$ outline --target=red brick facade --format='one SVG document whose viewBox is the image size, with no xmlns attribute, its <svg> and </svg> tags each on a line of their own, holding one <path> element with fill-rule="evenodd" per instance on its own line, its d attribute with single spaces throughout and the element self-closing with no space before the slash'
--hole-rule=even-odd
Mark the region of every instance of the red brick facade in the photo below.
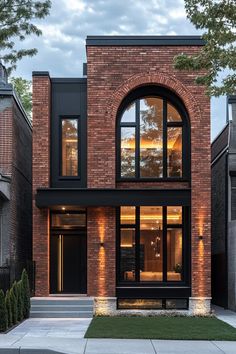
<svg viewBox="0 0 236 354">
<path fill-rule="evenodd" d="M 49 211 L 38 209 L 35 205 L 35 197 L 36 189 L 40 187 L 49 187 L 50 183 L 50 106 L 51 88 L 49 75 L 33 77 L 33 258 L 36 263 L 36 277 L 35 282 L 36 292 L 36 296 L 47 296 L 49 293 Z"/>
<path fill-rule="evenodd" d="M 87 46 L 87 66 L 88 107 L 87 140 L 87 188 L 150 188 L 154 187 L 167 188 L 191 188 L 191 203 L 192 293 L 192 297 L 210 297 L 211 278 L 210 217 L 210 103 L 204 92 L 204 88 L 195 84 L 194 80 L 196 75 L 187 71 L 179 72 L 173 68 L 173 59 L 176 54 L 184 52 L 190 54 L 196 53 L 200 47 L 192 46 L 136 46 L 131 47 L 119 46 Z M 187 182 L 172 182 L 138 183 L 116 182 L 116 122 L 118 109 L 124 97 L 135 88 L 149 84 L 162 86 L 174 92 L 184 103 L 190 119 L 191 129 L 191 185 Z M 87 208 L 87 217 L 88 261 L 87 265 L 88 277 L 88 295 L 95 296 L 115 296 L 116 275 L 116 221 L 115 208 L 108 207 L 104 208 Z M 49 171 L 50 92 L 50 82 L 48 77 L 34 77 L 33 86 L 33 117 L 34 121 L 33 150 L 33 191 L 40 187 L 49 187 Z M 49 295 L 49 222 L 47 210 L 39 210 L 34 206 L 34 260 L 36 260 L 36 295 Z M 199 241 L 198 235 L 203 235 L 203 240 Z M 105 247 L 100 247 L 103 242 Z"/>
</svg>

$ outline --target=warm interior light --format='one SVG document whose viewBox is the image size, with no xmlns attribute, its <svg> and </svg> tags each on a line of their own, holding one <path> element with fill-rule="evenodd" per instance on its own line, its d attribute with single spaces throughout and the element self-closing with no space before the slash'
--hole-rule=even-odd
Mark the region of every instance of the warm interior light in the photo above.
<svg viewBox="0 0 236 354">
<path fill-rule="evenodd" d="M 140 144 L 140 148 L 147 149 L 151 149 L 162 150 L 163 147 L 162 142 L 163 141 L 158 142 L 141 139 Z M 172 150 L 173 148 L 176 150 L 181 150 L 181 139 L 175 138 L 177 139 L 168 140 L 167 150 Z M 124 149 L 135 149 L 135 141 L 134 139 L 131 139 L 127 140 L 122 140 L 121 144 L 121 148 Z"/>
<path fill-rule="evenodd" d="M 66 208 L 64 207 L 62 207 L 62 209 L 64 212 Z"/>
</svg>

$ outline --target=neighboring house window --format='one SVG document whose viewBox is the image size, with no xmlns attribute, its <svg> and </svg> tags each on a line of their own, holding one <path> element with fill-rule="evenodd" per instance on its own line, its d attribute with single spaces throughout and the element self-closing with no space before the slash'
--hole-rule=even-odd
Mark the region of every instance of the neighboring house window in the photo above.
<svg viewBox="0 0 236 354">
<path fill-rule="evenodd" d="M 185 131 L 186 123 L 180 112 L 174 104 L 164 97 L 150 96 L 142 97 L 132 101 L 124 107 L 120 115 L 118 132 L 119 146 L 118 160 L 119 162 L 118 170 L 119 178 L 124 179 L 138 179 L 183 178 L 186 173 L 183 164 L 187 165 L 187 159 L 184 158 L 184 153 L 189 154 L 187 144 L 184 145 L 185 152 L 183 149 L 183 134 Z"/>
<path fill-rule="evenodd" d="M 236 220 L 236 177 L 231 177 L 231 220 Z"/>
<path fill-rule="evenodd" d="M 62 118 L 61 121 L 61 176 L 66 177 L 73 177 L 78 176 L 79 168 L 79 141 L 78 118 Z"/>
<path fill-rule="evenodd" d="M 123 283 L 146 282 L 177 282 L 184 281 L 184 266 L 188 262 L 184 258 L 184 254 L 183 249 L 185 249 L 187 241 L 186 232 L 186 223 L 184 222 L 186 211 L 184 207 L 180 206 L 141 206 L 139 207 L 125 206 L 120 208 L 119 217 L 119 235 L 118 242 L 119 246 L 118 250 L 119 270 L 119 282 Z"/>
</svg>

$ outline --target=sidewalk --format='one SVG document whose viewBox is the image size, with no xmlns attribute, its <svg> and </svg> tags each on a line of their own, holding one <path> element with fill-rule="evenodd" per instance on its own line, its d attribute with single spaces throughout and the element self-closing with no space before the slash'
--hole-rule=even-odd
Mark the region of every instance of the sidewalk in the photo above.
<svg viewBox="0 0 236 354">
<path fill-rule="evenodd" d="M 217 318 L 227 323 L 233 327 L 236 328 L 236 312 L 230 311 L 231 310 L 226 310 L 223 308 L 215 305 L 214 304 L 213 309 Z M 236 349 L 235 352 L 236 354 Z"/>
<path fill-rule="evenodd" d="M 59 354 L 63 353 L 68 354 L 236 354 L 236 342 L 214 341 L 183 341 L 155 340 L 133 340 L 111 339 L 80 339 L 72 338 L 28 337 L 20 338 L 16 336 L 0 335 L 0 354 L 7 354 Z"/>
</svg>

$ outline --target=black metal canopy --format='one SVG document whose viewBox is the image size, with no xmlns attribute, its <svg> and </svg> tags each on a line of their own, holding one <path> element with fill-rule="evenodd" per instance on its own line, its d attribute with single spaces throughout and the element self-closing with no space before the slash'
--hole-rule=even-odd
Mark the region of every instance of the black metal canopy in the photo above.
<svg viewBox="0 0 236 354">
<path fill-rule="evenodd" d="M 37 189 L 35 201 L 38 208 L 52 208 L 56 206 L 80 206 L 84 207 L 95 206 L 140 206 L 173 205 L 178 205 L 189 206 L 191 201 L 191 196 L 190 189 L 114 189 L 90 189 L 80 188 L 76 189 L 46 188 Z"/>
</svg>

